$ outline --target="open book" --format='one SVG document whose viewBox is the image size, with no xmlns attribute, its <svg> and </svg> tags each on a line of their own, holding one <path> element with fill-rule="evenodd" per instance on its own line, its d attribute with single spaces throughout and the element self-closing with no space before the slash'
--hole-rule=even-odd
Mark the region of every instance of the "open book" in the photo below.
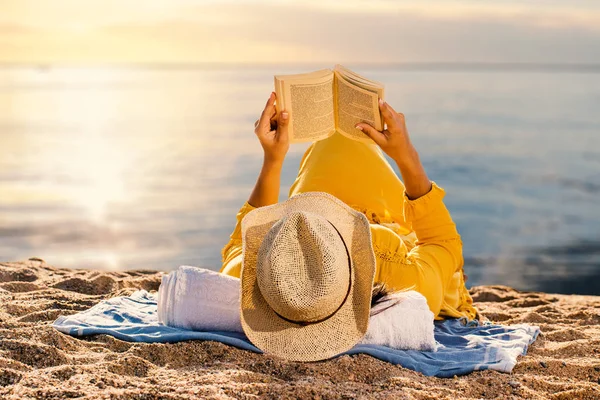
<svg viewBox="0 0 600 400">
<path fill-rule="evenodd" d="M 291 143 L 322 140 L 332 135 L 337 131 L 348 138 L 369 143 L 374 143 L 366 134 L 355 128 L 356 124 L 360 122 L 367 122 L 381 132 L 383 128 L 383 122 L 378 105 L 379 98 L 383 98 L 384 89 L 382 84 L 365 78 L 340 65 L 335 65 L 334 70 L 326 69 L 304 74 L 275 76 L 275 90 L 277 97 L 277 111 L 285 110 L 290 113 L 289 131 Z"/>
</svg>

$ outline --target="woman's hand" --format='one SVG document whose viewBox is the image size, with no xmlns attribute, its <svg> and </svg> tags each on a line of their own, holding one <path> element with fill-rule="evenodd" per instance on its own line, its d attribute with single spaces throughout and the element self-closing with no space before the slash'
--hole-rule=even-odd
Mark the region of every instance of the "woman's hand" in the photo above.
<svg viewBox="0 0 600 400">
<path fill-rule="evenodd" d="M 273 91 L 267 102 L 259 120 L 255 121 L 255 133 L 258 138 L 263 149 L 266 162 L 282 163 L 289 149 L 289 137 L 288 132 L 289 114 L 284 110 L 280 112 L 278 117 L 275 106 L 276 95 Z"/>
<path fill-rule="evenodd" d="M 389 104 L 380 99 L 379 102 L 379 107 L 387 128 L 383 132 L 378 131 L 370 125 L 366 123 L 360 123 L 356 125 L 356 128 L 362 131 L 370 137 L 374 142 L 380 146 L 382 150 L 396 162 L 400 163 L 412 152 L 412 147 L 406 126 L 404 115 L 395 111 Z"/>
<path fill-rule="evenodd" d="M 395 111 L 391 106 L 380 99 L 379 106 L 385 123 L 388 128 L 381 132 L 377 130 L 370 125 L 365 123 L 356 124 L 356 128 L 364 132 L 380 146 L 383 151 L 395 161 L 398 166 L 404 182 L 406 194 L 410 200 L 414 200 L 426 194 L 431 190 L 432 186 L 431 182 L 427 176 L 418 154 L 411 142 L 406 127 L 404 115 Z"/>
<path fill-rule="evenodd" d="M 281 172 L 284 160 L 289 148 L 289 139 L 288 130 L 289 116 L 286 111 L 281 111 L 278 119 L 275 107 L 276 96 L 275 93 L 271 93 L 260 118 L 255 124 L 255 133 L 260 142 L 264 152 L 264 158 L 263 165 L 255 186 L 249 198 L 248 203 L 255 207 L 261 207 L 271 205 L 277 203 L 279 195 Z"/>
</svg>

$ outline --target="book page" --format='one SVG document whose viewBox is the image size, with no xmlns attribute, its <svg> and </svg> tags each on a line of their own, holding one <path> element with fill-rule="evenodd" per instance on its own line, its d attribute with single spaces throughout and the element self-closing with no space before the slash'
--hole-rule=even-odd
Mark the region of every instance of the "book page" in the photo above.
<svg viewBox="0 0 600 400">
<path fill-rule="evenodd" d="M 370 143 L 373 141 L 366 134 L 355 128 L 356 124 L 360 122 L 364 122 L 369 124 L 379 131 L 383 130 L 383 125 L 378 105 L 378 94 L 359 87 L 347 81 L 346 79 L 336 72 L 335 92 L 336 102 L 336 127 L 338 132 L 352 139 Z"/>
<path fill-rule="evenodd" d="M 358 74 L 339 64 L 336 64 L 333 70 L 343 77 L 349 82 L 359 87 L 364 89 L 378 94 L 379 98 L 383 98 L 384 85 L 380 82 L 368 79 Z"/>
<path fill-rule="evenodd" d="M 289 124 L 290 142 L 294 143 L 320 140 L 330 136 L 335 132 L 335 122 L 333 98 L 333 90 L 334 74 L 329 70 L 323 70 L 308 74 L 275 77 L 275 85 L 278 98 L 278 112 L 284 109 L 289 112 L 290 118 Z"/>
</svg>

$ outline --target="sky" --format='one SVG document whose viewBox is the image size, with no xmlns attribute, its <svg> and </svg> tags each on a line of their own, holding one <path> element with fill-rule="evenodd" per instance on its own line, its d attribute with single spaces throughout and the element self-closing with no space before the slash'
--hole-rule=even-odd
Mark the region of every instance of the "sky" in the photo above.
<svg viewBox="0 0 600 400">
<path fill-rule="evenodd" d="M 594 0 L 532 1 L 494 1 L 482 0 L 464 1 L 340 0 L 268 1 L 220 0 L 0 0 L 0 62 L 7 63 L 306 63 L 325 62 L 376 63 L 443 62 L 542 63 L 600 63 L 600 2 Z"/>
</svg>

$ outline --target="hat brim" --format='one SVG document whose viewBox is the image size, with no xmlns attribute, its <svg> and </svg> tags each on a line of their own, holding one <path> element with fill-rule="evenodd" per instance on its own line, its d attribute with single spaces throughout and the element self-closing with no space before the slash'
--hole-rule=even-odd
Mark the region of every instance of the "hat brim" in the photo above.
<svg viewBox="0 0 600 400">
<path fill-rule="evenodd" d="M 241 279 L 241 323 L 244 331 L 252 343 L 265 352 L 293 361 L 315 361 L 331 358 L 352 348 L 366 333 L 368 326 L 372 288 L 375 271 L 375 258 L 372 246 L 369 223 L 366 217 L 333 196 L 322 192 L 307 192 L 295 196 L 282 203 L 256 209 L 247 214 L 242 222 L 243 260 Z M 302 326 L 282 319 L 271 308 L 262 295 L 258 286 L 256 274 L 257 254 L 264 237 L 273 225 L 284 216 L 293 211 L 313 212 L 329 220 L 338 230 L 347 246 L 351 260 L 351 287 L 346 301 L 334 315 L 321 322 Z"/>
</svg>

